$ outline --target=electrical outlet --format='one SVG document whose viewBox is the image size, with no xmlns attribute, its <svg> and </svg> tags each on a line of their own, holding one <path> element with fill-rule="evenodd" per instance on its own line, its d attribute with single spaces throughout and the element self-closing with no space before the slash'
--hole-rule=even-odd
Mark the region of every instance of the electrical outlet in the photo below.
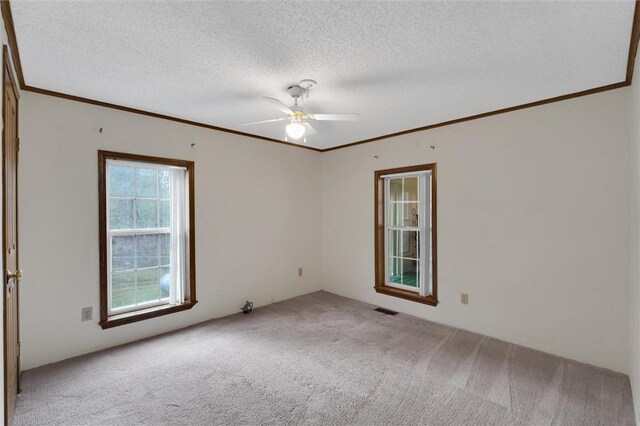
<svg viewBox="0 0 640 426">
<path fill-rule="evenodd" d="M 303 268 L 301 267 L 299 268 L 298 269 L 298 276 L 302 276 L 303 274 Z"/>
<path fill-rule="evenodd" d="M 467 293 L 461 293 L 460 298 L 461 305 L 462 304 L 468 305 L 468 297 L 469 297 Z"/>
<path fill-rule="evenodd" d="M 90 321 L 92 318 L 92 307 L 84 307 L 86 308 L 82 308 L 82 321 Z"/>
</svg>

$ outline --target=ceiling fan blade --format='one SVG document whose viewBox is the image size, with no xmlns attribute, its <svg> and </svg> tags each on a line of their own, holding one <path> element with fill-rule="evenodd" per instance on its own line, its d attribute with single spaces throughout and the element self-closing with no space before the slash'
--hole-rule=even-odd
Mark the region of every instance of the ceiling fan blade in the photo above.
<svg viewBox="0 0 640 426">
<path fill-rule="evenodd" d="M 241 124 L 241 126 L 252 125 L 265 123 L 283 121 L 289 119 L 285 117 L 286 118 L 280 118 L 267 120 L 252 122 L 245 123 Z"/>
<path fill-rule="evenodd" d="M 305 122 L 306 132 L 306 134 L 307 136 L 314 135 L 317 133 L 315 129 L 313 128 L 309 122 Z"/>
<path fill-rule="evenodd" d="M 309 114 L 309 118 L 320 121 L 357 121 L 360 119 L 360 115 L 356 113 L 344 113 L 340 114 Z"/>
<path fill-rule="evenodd" d="M 292 110 L 279 100 L 274 98 L 268 97 L 263 97 L 263 99 L 284 113 L 288 115 L 293 115 L 294 113 Z"/>
</svg>

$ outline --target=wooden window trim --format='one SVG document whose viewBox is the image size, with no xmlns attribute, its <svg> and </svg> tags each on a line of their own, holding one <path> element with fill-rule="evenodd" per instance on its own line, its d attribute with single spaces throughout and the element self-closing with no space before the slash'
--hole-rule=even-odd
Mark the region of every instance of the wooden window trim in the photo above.
<svg viewBox="0 0 640 426">
<path fill-rule="evenodd" d="M 437 182 L 436 163 L 425 164 L 391 169 L 378 170 L 374 171 L 374 214 L 375 256 L 375 283 L 374 288 L 376 292 L 436 307 L 438 303 L 437 294 L 437 245 Z M 430 170 L 432 178 L 431 196 L 432 200 L 431 216 L 432 232 L 432 263 L 433 282 L 431 295 L 421 296 L 418 293 L 393 287 L 386 285 L 385 254 L 385 201 L 384 180 L 382 176 L 393 174 L 417 172 Z"/>
<path fill-rule="evenodd" d="M 196 296 L 195 233 L 195 166 L 193 161 L 173 159 L 99 150 L 98 155 L 99 228 L 100 260 L 100 326 L 104 329 L 110 328 L 191 309 L 197 302 Z M 178 305 L 165 305 L 109 316 L 108 311 L 108 276 L 107 253 L 107 219 L 106 168 L 107 160 L 122 160 L 183 167 L 187 170 L 189 194 L 189 257 L 188 261 L 189 267 L 189 287 L 183 303 Z"/>
<path fill-rule="evenodd" d="M 169 314 L 183 311 L 191 309 L 198 301 L 192 302 L 185 302 L 179 305 L 166 305 L 154 307 L 137 311 L 129 312 L 108 317 L 108 319 L 100 322 L 101 328 L 106 329 L 116 327 L 122 325 L 128 324 Z"/>
</svg>

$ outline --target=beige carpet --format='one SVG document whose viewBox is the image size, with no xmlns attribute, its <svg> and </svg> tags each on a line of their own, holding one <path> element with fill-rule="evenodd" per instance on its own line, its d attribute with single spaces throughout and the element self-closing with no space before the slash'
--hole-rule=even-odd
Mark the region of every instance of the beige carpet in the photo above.
<svg viewBox="0 0 640 426">
<path fill-rule="evenodd" d="M 254 310 L 250 315 L 240 314 L 207 322 L 181 331 L 27 371 L 23 375 L 23 393 L 18 397 L 16 424 L 119 424 L 123 425 L 200 424 L 432 424 L 436 425 L 523 424 L 621 425 L 634 423 L 629 381 L 626 376 L 465 331 L 403 315 L 389 316 L 373 311 L 372 306 L 322 291 Z"/>
</svg>

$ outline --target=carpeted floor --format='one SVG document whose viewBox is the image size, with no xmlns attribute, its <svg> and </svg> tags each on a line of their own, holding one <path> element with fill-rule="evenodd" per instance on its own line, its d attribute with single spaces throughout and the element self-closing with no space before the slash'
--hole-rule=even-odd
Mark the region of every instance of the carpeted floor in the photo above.
<svg viewBox="0 0 640 426">
<path fill-rule="evenodd" d="M 617 425 L 634 423 L 629 381 L 626 376 L 465 331 L 403 315 L 389 316 L 373 311 L 372 306 L 322 291 L 254 310 L 250 315 L 240 314 L 207 322 L 181 331 L 26 371 L 22 377 L 23 392 L 18 397 L 16 424 L 119 424 L 123 425 L 312 423 L 321 424 L 448 424 L 530 424 Z"/>
</svg>

